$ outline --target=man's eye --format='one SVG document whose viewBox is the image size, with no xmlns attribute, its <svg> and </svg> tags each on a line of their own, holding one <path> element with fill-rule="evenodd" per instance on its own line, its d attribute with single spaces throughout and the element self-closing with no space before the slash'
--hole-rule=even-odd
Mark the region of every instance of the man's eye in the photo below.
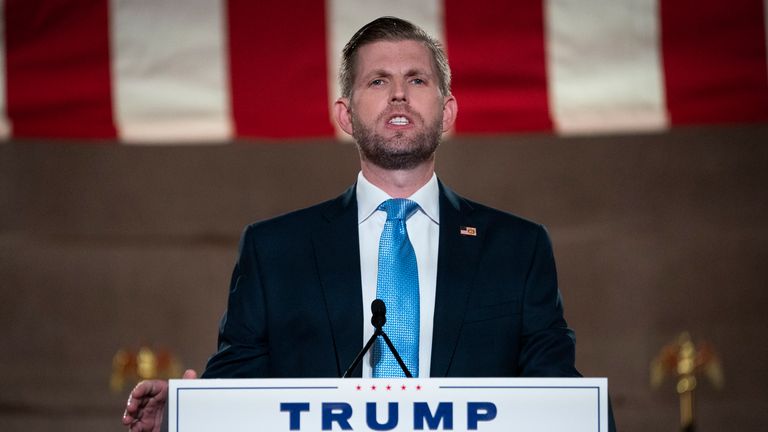
<svg viewBox="0 0 768 432">
<path fill-rule="evenodd" d="M 425 84 L 425 81 L 419 78 L 414 78 L 411 82 L 414 84 L 418 85 L 422 85 Z"/>
<path fill-rule="evenodd" d="M 370 84 L 372 86 L 379 86 L 385 83 L 384 82 L 382 79 L 374 79 L 376 80 L 372 80 Z"/>
</svg>

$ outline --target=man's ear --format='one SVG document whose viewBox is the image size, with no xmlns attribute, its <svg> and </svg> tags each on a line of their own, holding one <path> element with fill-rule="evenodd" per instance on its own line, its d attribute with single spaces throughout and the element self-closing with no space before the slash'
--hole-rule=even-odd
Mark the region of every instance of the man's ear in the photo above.
<svg viewBox="0 0 768 432">
<path fill-rule="evenodd" d="M 443 106 L 442 132 L 446 132 L 452 128 L 455 122 L 458 110 L 457 101 L 453 95 L 450 95 L 444 98 Z"/>
<path fill-rule="evenodd" d="M 339 127 L 346 133 L 351 136 L 353 133 L 351 116 L 350 109 L 349 99 L 342 97 L 334 102 L 333 108 L 333 112 L 334 118 Z"/>
</svg>

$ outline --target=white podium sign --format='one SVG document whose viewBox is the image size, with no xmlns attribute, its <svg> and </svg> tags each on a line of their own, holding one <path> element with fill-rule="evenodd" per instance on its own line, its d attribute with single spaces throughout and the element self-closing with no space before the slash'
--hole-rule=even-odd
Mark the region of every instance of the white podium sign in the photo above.
<svg viewBox="0 0 768 432">
<path fill-rule="evenodd" d="M 220 431 L 389 431 L 450 430 L 454 431 L 607 432 L 607 378 L 433 378 L 429 379 L 229 379 L 171 380 L 169 392 L 169 432 Z"/>
</svg>

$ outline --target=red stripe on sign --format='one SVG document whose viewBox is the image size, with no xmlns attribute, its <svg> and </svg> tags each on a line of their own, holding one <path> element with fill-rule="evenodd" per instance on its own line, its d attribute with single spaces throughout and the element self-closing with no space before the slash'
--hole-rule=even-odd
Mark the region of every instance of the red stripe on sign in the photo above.
<svg viewBox="0 0 768 432">
<path fill-rule="evenodd" d="M 288 2 L 280 0 L 257 1 L 247 0 L 228 0 L 230 71 L 232 94 L 232 106 L 236 135 L 240 137 L 332 137 L 334 133 L 330 120 L 329 109 L 324 2 Z"/>
<path fill-rule="evenodd" d="M 116 133 L 112 115 L 112 104 L 110 72 L 108 0 L 51 1 L 47 0 L 5 0 L 7 91 L 7 109 L 14 137 L 37 138 L 114 138 Z"/>
<path fill-rule="evenodd" d="M 548 101 L 545 47 L 544 13 L 542 1 L 515 2 L 503 0 L 492 0 L 469 2 L 457 0 L 445 0 L 445 28 L 447 49 L 453 73 L 453 92 L 458 101 L 459 109 L 456 131 L 467 133 L 503 133 L 508 132 L 553 130 Z"/>
<path fill-rule="evenodd" d="M 676 0 L 661 2 L 661 27 L 667 101 L 671 122 L 677 124 L 737 122 L 759 122 L 768 120 L 768 78 L 763 0 L 744 0 L 725 2 L 718 0 Z"/>
</svg>

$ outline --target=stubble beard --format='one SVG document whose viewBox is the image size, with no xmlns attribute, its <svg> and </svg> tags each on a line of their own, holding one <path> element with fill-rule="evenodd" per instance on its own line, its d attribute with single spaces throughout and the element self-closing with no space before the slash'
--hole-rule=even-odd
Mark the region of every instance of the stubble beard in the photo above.
<svg viewBox="0 0 768 432">
<path fill-rule="evenodd" d="M 423 163 L 433 159 L 436 150 L 440 143 L 442 132 L 442 119 L 438 118 L 430 124 L 425 123 L 420 115 L 412 111 L 408 115 L 426 125 L 425 129 L 409 136 L 402 132 L 395 133 L 391 138 L 387 138 L 375 132 L 361 123 L 356 114 L 352 110 L 351 117 L 353 128 L 353 136 L 363 159 L 381 168 L 388 170 L 405 170 L 412 169 Z M 381 115 L 377 121 L 381 121 L 387 114 Z"/>
</svg>

